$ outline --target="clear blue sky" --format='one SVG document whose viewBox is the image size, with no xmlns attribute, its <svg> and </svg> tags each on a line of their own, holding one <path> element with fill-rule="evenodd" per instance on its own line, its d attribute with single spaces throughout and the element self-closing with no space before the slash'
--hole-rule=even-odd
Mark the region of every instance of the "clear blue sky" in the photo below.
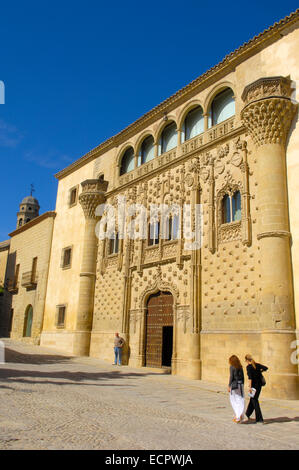
<svg viewBox="0 0 299 470">
<path fill-rule="evenodd" d="M 14 229 L 19 203 L 30 191 L 30 183 L 34 183 L 42 212 L 55 209 L 57 183 L 54 174 L 132 122 L 220 61 L 229 53 L 296 9 L 298 2 L 290 1 L 210 2 L 173 0 L 129 1 L 61 0 L 17 1 L 12 0 L 0 3 L 0 80 L 4 81 L 6 89 L 6 104 L 0 106 L 0 139 L 1 173 L 0 195 L 3 213 L 0 224 L 0 241 L 8 238 L 7 234 Z"/>
</svg>

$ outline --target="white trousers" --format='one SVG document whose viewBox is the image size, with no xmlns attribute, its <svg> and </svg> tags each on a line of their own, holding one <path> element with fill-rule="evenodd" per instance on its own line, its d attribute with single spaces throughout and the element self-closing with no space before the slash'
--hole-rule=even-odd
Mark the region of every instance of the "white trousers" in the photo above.
<svg viewBox="0 0 299 470">
<path fill-rule="evenodd" d="M 231 389 L 230 396 L 230 402 L 235 414 L 235 418 L 240 419 L 240 418 L 244 412 L 245 405 L 244 390 L 244 386 L 240 385 L 238 389 L 232 390 Z"/>
</svg>

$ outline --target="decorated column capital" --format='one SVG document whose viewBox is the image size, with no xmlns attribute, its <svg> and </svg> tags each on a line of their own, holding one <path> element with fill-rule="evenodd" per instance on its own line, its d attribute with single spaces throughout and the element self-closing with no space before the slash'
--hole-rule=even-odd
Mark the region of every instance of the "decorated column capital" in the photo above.
<svg viewBox="0 0 299 470">
<path fill-rule="evenodd" d="M 279 144 L 284 146 L 291 124 L 297 106 L 291 100 L 291 80 L 284 77 L 270 77 L 268 78 L 262 78 L 246 86 L 242 94 L 242 99 L 245 105 L 241 113 L 241 118 L 257 147 L 265 144 Z"/>
<path fill-rule="evenodd" d="M 95 211 L 97 206 L 105 202 L 105 194 L 108 186 L 108 182 L 103 180 L 95 179 L 84 180 L 81 184 L 82 191 L 79 197 L 79 201 L 81 205 L 86 219 L 96 219 Z"/>
</svg>

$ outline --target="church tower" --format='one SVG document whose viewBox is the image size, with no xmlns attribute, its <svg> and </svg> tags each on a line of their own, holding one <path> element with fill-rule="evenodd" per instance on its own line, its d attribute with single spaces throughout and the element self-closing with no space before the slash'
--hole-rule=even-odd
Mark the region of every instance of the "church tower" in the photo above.
<svg viewBox="0 0 299 470">
<path fill-rule="evenodd" d="M 18 213 L 17 214 L 17 228 L 19 228 L 28 222 L 35 218 L 39 216 L 39 210 L 40 208 L 38 200 L 33 197 L 32 195 L 32 191 L 31 190 L 31 195 L 24 198 L 21 203 L 19 207 L 20 208 Z"/>
</svg>

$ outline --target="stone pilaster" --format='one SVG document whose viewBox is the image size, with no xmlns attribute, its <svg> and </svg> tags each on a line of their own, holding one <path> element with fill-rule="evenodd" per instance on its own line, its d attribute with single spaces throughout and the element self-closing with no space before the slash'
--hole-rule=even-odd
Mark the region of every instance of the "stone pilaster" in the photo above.
<svg viewBox="0 0 299 470">
<path fill-rule="evenodd" d="M 87 180 L 81 183 L 82 188 L 82 192 L 78 198 L 83 210 L 85 218 L 85 227 L 84 234 L 80 275 L 79 295 L 76 322 L 76 327 L 77 339 L 75 339 L 74 352 L 77 355 L 89 355 L 90 337 L 92 327 L 94 303 L 94 295 L 96 272 L 98 242 L 95 231 L 97 221 L 96 212 L 97 206 L 105 202 L 105 194 L 108 184 L 106 181 L 94 180 Z"/>
<path fill-rule="evenodd" d="M 296 388 L 296 367 L 290 362 L 290 343 L 295 337 L 295 321 L 293 295 L 293 285 L 290 244 L 291 236 L 289 228 L 286 168 L 286 141 L 296 107 L 290 99 L 291 91 L 291 81 L 283 77 L 261 78 L 245 88 L 242 97 L 245 105 L 241 113 L 241 118 L 256 146 L 258 192 L 257 196 L 258 218 L 258 237 L 260 248 L 260 290 L 259 303 L 260 321 L 262 333 L 262 361 L 269 364 L 273 371 L 270 381 L 270 386 L 273 396 L 295 398 L 299 392 Z"/>
</svg>

